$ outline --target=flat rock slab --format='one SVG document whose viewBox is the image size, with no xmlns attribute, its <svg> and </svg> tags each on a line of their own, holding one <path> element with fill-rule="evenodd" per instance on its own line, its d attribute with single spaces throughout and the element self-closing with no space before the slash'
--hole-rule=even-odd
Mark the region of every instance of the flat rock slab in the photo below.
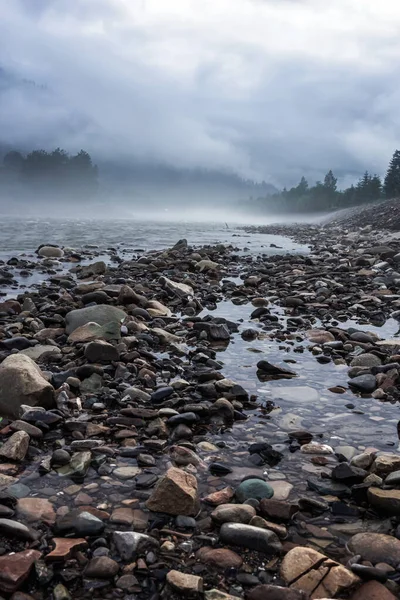
<svg viewBox="0 0 400 600">
<path fill-rule="evenodd" d="M 32 498 L 28 497 L 18 499 L 17 506 L 17 516 L 25 518 L 29 522 L 40 521 L 52 526 L 55 522 L 56 516 L 53 506 L 49 500 L 44 498 Z"/>
<path fill-rule="evenodd" d="M 72 557 L 75 551 L 87 549 L 89 543 L 83 538 L 77 538 L 73 539 L 69 538 L 53 538 L 52 541 L 55 545 L 55 548 L 45 557 L 46 561 L 53 561 L 66 560 Z"/>
</svg>

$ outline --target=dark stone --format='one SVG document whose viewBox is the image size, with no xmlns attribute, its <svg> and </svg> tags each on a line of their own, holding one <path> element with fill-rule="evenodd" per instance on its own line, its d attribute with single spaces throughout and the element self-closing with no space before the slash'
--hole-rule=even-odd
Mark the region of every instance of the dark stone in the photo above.
<svg viewBox="0 0 400 600">
<path fill-rule="evenodd" d="M 360 375 L 352 379 L 348 380 L 349 387 L 353 389 L 362 393 L 371 393 L 375 390 L 376 386 L 376 377 L 371 374 L 363 374 L 365 375 Z"/>
<path fill-rule="evenodd" d="M 332 470 L 332 479 L 343 482 L 349 485 L 360 483 L 364 480 L 368 473 L 362 469 L 357 468 L 350 465 L 347 463 L 343 462 L 338 465 Z"/>
<path fill-rule="evenodd" d="M 378 568 L 368 566 L 360 564 L 353 564 L 350 568 L 354 573 L 360 577 L 365 580 L 376 580 L 381 583 L 385 583 L 387 581 L 388 577 L 386 572 Z"/>
<path fill-rule="evenodd" d="M 315 477 L 309 477 L 307 480 L 308 487 L 312 490 L 317 491 L 321 495 L 332 495 L 341 498 L 350 496 L 350 491 L 349 487 L 345 485 L 340 483 L 332 482 L 328 480 L 319 479 Z"/>
<path fill-rule="evenodd" d="M 226 465 L 221 463 L 215 462 L 214 462 L 209 465 L 209 470 L 211 474 L 218 476 L 222 475 L 226 475 L 232 472 L 232 469 Z"/>
<path fill-rule="evenodd" d="M 160 388 L 152 393 L 151 396 L 151 401 L 156 404 L 161 403 L 169 397 L 174 393 L 174 389 L 169 386 L 165 386 L 167 387 Z"/>
</svg>

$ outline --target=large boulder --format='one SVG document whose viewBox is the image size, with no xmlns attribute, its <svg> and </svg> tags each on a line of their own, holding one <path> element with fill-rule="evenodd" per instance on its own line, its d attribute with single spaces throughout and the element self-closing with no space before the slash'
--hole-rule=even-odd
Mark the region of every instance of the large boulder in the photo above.
<svg viewBox="0 0 400 600">
<path fill-rule="evenodd" d="M 45 379 L 40 369 L 33 360 L 26 356 L 19 354 L 12 354 L 6 358 L 0 366 L 0 416 L 14 418 L 20 417 L 20 409 L 21 405 L 40 406 L 47 408 L 53 407 L 54 403 L 54 389 L 50 383 Z"/>
<path fill-rule="evenodd" d="M 37 252 L 38 256 L 46 258 L 60 258 L 64 256 L 64 252 L 61 248 L 54 246 L 48 246 L 44 245 L 38 248 Z"/>
<path fill-rule="evenodd" d="M 167 472 L 159 481 L 152 494 L 146 503 L 147 508 L 152 511 L 175 515 L 195 516 L 199 509 L 199 501 L 197 489 L 197 481 L 194 476 L 178 468 L 172 467 Z"/>
<path fill-rule="evenodd" d="M 348 544 L 349 551 L 356 555 L 360 555 L 363 561 L 369 561 L 374 564 L 382 562 L 386 563 L 396 568 L 400 561 L 400 540 L 394 537 L 384 534 L 378 533 L 367 532 L 363 533 L 359 533 L 353 536 Z"/>
<path fill-rule="evenodd" d="M 71 343 L 85 343 L 100 339 L 109 340 L 119 340 L 121 337 L 121 330 L 119 322 L 111 322 L 102 326 L 93 322 L 89 322 L 77 328 L 69 335 L 68 341 Z"/>
<path fill-rule="evenodd" d="M 290 550 L 283 559 L 281 566 L 281 576 L 290 588 L 297 590 L 306 592 L 312 599 L 323 598 L 335 598 L 339 593 L 347 592 L 360 583 L 360 578 L 342 565 L 332 560 L 320 553 L 310 548 L 298 546 Z"/>
<path fill-rule="evenodd" d="M 66 333 L 70 334 L 78 328 L 88 323 L 93 322 L 97 323 L 99 325 L 105 325 L 112 322 L 120 324 L 127 316 L 123 310 L 113 306 L 99 304 L 95 306 L 90 306 L 80 309 L 75 309 L 66 314 Z"/>
</svg>

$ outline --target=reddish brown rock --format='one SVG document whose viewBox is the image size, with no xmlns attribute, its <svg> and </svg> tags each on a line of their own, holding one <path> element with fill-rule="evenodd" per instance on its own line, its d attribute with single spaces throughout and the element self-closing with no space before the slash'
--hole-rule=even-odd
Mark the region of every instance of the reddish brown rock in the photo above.
<svg viewBox="0 0 400 600">
<path fill-rule="evenodd" d="M 175 570 L 172 570 L 167 573 L 167 581 L 170 586 L 175 590 L 185 595 L 189 596 L 193 595 L 194 596 L 199 595 L 203 590 L 203 579 L 197 576 L 180 572 Z"/>
<path fill-rule="evenodd" d="M 111 515 L 110 520 L 113 523 L 128 525 L 132 525 L 135 517 L 134 512 L 131 508 L 123 507 L 125 508 L 119 508 L 115 509 Z"/>
<path fill-rule="evenodd" d="M 41 552 L 34 550 L 24 550 L 24 551 L 0 557 L 0 590 L 3 592 L 12 593 L 18 589 L 28 576 L 33 565 L 41 556 Z"/>
<path fill-rule="evenodd" d="M 196 553 L 196 557 L 199 561 L 204 563 L 213 565 L 224 569 L 229 567 L 240 568 L 243 563 L 242 559 L 239 555 L 232 551 L 228 549 L 224 548 L 219 548 L 203 547 Z"/>
<path fill-rule="evenodd" d="M 195 516 L 199 509 L 199 502 L 197 490 L 197 481 L 194 476 L 178 468 L 172 467 L 167 472 L 158 482 L 151 496 L 146 503 L 148 509 L 155 512 L 160 512 L 172 515 L 178 515 Z"/>
<path fill-rule="evenodd" d="M 53 538 L 53 542 L 55 543 L 55 548 L 44 558 L 48 561 L 65 560 L 70 558 L 75 551 L 86 549 L 88 545 L 87 541 L 83 538 L 77 538 L 73 539 L 65 538 Z"/>
<path fill-rule="evenodd" d="M 75 510 L 79 513 L 83 512 L 87 512 L 91 514 L 99 519 L 104 520 L 106 520 L 110 518 L 110 514 L 106 511 L 99 509 L 89 505 L 82 505 Z"/>
<path fill-rule="evenodd" d="M 292 504 L 288 502 L 271 499 L 263 498 L 260 503 L 260 511 L 263 516 L 274 519 L 286 521 L 291 519 L 291 518 L 299 509 L 298 504 Z"/>
<path fill-rule="evenodd" d="M 395 596 L 383 585 L 376 581 L 369 581 L 361 586 L 353 596 L 351 596 L 351 600 L 396 600 Z"/>
<path fill-rule="evenodd" d="M 298 546 L 288 552 L 282 562 L 281 569 L 281 576 L 290 588 L 308 593 L 311 599 L 328 598 L 332 598 L 341 593 L 351 591 L 351 589 L 357 586 L 361 581 L 356 575 L 342 565 L 332 560 L 320 553 L 310 548 Z"/>
<path fill-rule="evenodd" d="M 56 516 L 52 505 L 46 498 L 29 498 L 22 498 L 18 499 L 17 506 L 16 508 L 18 517 L 23 517 L 29 522 L 41 521 L 49 525 L 54 525 Z"/>
<path fill-rule="evenodd" d="M 235 493 L 231 487 L 227 487 L 210 494 L 202 499 L 202 501 L 214 506 L 217 506 L 221 504 L 226 504 L 230 502 L 233 498 Z"/>
</svg>

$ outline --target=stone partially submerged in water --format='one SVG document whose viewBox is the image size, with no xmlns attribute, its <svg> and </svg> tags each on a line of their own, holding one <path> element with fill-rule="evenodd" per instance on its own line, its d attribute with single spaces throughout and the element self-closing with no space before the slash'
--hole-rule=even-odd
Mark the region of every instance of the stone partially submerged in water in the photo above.
<svg viewBox="0 0 400 600">
<path fill-rule="evenodd" d="M 290 379 L 298 376 L 297 374 L 285 367 L 273 364 L 265 360 L 262 360 L 257 363 L 257 376 L 261 381 L 269 379 L 267 378 L 276 379 L 282 378 L 285 379 Z"/>
</svg>

